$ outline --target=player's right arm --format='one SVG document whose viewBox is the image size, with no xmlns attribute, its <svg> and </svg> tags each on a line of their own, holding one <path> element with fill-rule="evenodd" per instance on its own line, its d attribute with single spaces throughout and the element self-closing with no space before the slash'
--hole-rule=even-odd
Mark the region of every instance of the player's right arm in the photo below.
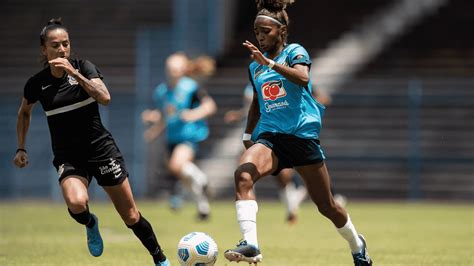
<svg viewBox="0 0 474 266">
<path fill-rule="evenodd" d="M 28 131 L 32 114 L 32 110 L 35 103 L 28 103 L 28 101 L 23 97 L 21 105 L 18 112 L 17 125 L 17 131 L 18 149 L 15 155 L 14 163 L 17 167 L 21 168 L 25 167 L 28 163 L 28 156 L 25 150 L 25 146 L 26 138 Z"/>
<path fill-rule="evenodd" d="M 249 108 L 247 122 L 245 130 L 245 133 L 250 134 L 252 134 L 260 118 L 260 112 L 258 98 L 257 93 L 254 92 L 253 99 L 251 103 Z M 249 140 L 244 140 L 243 142 L 245 147 L 248 148 L 254 144 L 253 141 Z"/>
</svg>

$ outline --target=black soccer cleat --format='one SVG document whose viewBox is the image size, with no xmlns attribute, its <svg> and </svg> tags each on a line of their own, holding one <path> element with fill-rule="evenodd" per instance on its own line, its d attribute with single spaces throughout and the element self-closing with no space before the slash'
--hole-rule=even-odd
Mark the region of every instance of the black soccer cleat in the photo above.
<svg viewBox="0 0 474 266">
<path fill-rule="evenodd" d="M 197 215 L 197 220 L 201 222 L 204 222 L 209 221 L 210 217 L 210 213 L 205 213 L 199 212 Z"/>
<path fill-rule="evenodd" d="M 256 246 L 247 244 L 247 241 L 243 240 L 239 242 L 239 243 L 235 249 L 230 249 L 225 251 L 224 253 L 224 257 L 228 260 L 232 262 L 233 261 L 237 262 L 244 261 L 249 263 L 253 263 L 257 264 L 257 263 L 262 261 L 263 257 L 260 251 Z"/>
<path fill-rule="evenodd" d="M 352 254 L 355 266 L 371 266 L 373 262 L 369 256 L 365 239 L 362 235 L 359 234 L 359 237 L 363 244 L 363 247 L 360 253 Z"/>
</svg>

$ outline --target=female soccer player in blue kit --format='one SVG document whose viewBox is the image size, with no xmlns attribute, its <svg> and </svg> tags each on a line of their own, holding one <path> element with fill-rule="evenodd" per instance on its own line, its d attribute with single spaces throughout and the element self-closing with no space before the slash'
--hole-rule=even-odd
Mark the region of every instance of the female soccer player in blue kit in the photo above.
<svg viewBox="0 0 474 266">
<path fill-rule="evenodd" d="M 169 266 L 170 262 L 164 255 L 150 224 L 140 213 L 135 203 L 123 157 L 112 136 L 102 124 L 99 111 L 99 104 L 107 105 L 111 98 L 106 85 L 102 82 L 103 76 L 96 66 L 87 60 L 71 58 L 71 44 L 67 29 L 62 25 L 61 20 L 51 19 L 40 34 L 42 53 L 47 63 L 45 68 L 27 81 L 24 90 L 24 94 L 18 114 L 17 128 L 18 146 L 14 160 L 15 165 L 20 168 L 27 166 L 28 158 L 25 148 L 26 139 L 34 105 L 39 100 L 46 114 L 50 132 L 54 159 L 53 163 L 57 170 L 62 193 L 71 217 L 86 227 L 88 248 L 92 256 L 99 257 L 103 251 L 103 243 L 99 230 L 98 218 L 89 211 L 88 187 L 94 176 L 107 193 L 127 227 L 132 230 L 152 256 L 156 266 Z"/>
<path fill-rule="evenodd" d="M 166 61 L 167 81 L 159 84 L 154 91 L 153 98 L 156 108 L 155 110 L 145 110 L 142 115 L 144 123 L 152 123 L 151 127 L 146 130 L 145 137 L 148 141 L 158 136 L 166 128 L 167 142 L 169 155 L 168 166 L 171 173 L 180 180 L 193 195 L 198 211 L 198 220 L 208 220 L 211 211 L 206 189 L 208 182 L 207 175 L 193 162 L 200 142 L 204 141 L 209 136 L 209 129 L 207 125 L 206 118 L 215 113 L 217 108 L 213 99 L 204 89 L 200 88 L 197 82 L 188 76 L 197 70 L 189 71 L 190 61 L 184 53 L 174 53 L 168 57 Z"/>
<path fill-rule="evenodd" d="M 253 189 L 254 184 L 262 177 L 279 171 L 284 168 L 294 167 L 304 180 L 309 194 L 321 213 L 333 222 L 341 236 L 348 241 L 355 265 L 373 265 L 368 254 L 364 238 L 358 234 L 346 211 L 334 201 L 330 188 L 330 178 L 324 162 L 325 157 L 319 143 L 319 136 L 324 108 L 311 95 L 311 82 L 309 75 L 311 60 L 306 50 L 298 44 L 287 44 L 289 18 L 285 10 L 287 5 L 294 1 L 285 0 L 258 0 L 257 5 L 258 12 L 254 24 L 254 30 L 257 41 L 263 53 L 251 42 L 245 41 L 242 45 L 249 50 L 254 61 L 249 65 L 249 76 L 255 90 L 253 101 L 250 107 L 243 141 L 247 149 L 240 159 L 240 164 L 235 172 L 236 204 L 237 218 L 243 238 L 236 248 L 225 251 L 224 256 L 230 261 L 257 263 L 263 259 L 258 245 L 256 219 L 258 207 Z M 249 140 L 258 121 L 260 133 L 255 143 Z"/>
</svg>

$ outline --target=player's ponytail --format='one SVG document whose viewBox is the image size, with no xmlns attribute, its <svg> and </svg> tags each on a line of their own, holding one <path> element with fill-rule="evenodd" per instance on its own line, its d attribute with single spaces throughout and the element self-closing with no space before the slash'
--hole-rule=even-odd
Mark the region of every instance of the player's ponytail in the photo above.
<svg viewBox="0 0 474 266">
<path fill-rule="evenodd" d="M 62 19 L 60 18 L 53 18 L 49 20 L 45 27 L 41 30 L 40 37 L 40 43 L 43 47 L 46 41 L 48 32 L 52 30 L 59 29 L 57 28 L 65 30 L 67 33 L 67 29 L 62 25 Z"/>
<path fill-rule="evenodd" d="M 286 9 L 287 6 L 292 4 L 296 0 L 256 0 L 257 8 L 258 12 L 259 11 L 263 9 L 267 9 L 268 11 L 277 12 L 281 11 Z"/>
<path fill-rule="evenodd" d="M 197 57 L 192 60 L 190 60 L 188 70 L 188 75 L 194 77 L 192 78 L 201 79 L 206 78 L 214 74 L 216 68 L 216 64 L 215 60 L 211 57 L 206 55 L 202 55 Z"/>
</svg>

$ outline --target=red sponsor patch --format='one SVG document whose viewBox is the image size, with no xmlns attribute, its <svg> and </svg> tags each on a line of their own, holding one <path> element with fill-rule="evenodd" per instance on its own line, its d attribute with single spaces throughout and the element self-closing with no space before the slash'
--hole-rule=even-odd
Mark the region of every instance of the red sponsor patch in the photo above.
<svg viewBox="0 0 474 266">
<path fill-rule="evenodd" d="M 263 84 L 261 88 L 262 92 L 263 98 L 266 101 L 271 100 L 273 101 L 279 98 L 286 96 L 286 90 L 283 88 L 281 79 L 278 81 L 270 81 Z"/>
</svg>

